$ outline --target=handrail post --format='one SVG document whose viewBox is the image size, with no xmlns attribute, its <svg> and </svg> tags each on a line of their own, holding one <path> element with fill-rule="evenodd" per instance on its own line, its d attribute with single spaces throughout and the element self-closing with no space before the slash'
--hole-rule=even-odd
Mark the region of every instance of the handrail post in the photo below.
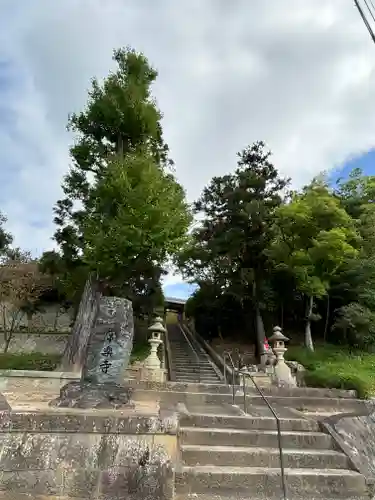
<svg viewBox="0 0 375 500">
<path fill-rule="evenodd" d="M 231 364 L 232 372 L 233 405 L 235 402 L 235 377 L 237 372 L 240 381 L 242 374 L 243 388 L 244 408 L 244 412 L 247 413 L 246 375 L 250 378 L 257 391 L 271 412 L 276 421 L 280 465 L 281 479 L 281 483 L 283 495 L 283 500 L 287 500 L 287 489 L 285 477 L 284 458 L 282 449 L 281 428 L 280 419 L 268 400 L 268 399 L 258 385 L 250 372 L 246 371 L 245 366 L 243 371 L 236 368 L 231 355 L 229 351 L 224 351 L 224 361 L 227 356 Z M 224 370 L 225 368 L 225 360 L 224 362 Z"/>
</svg>

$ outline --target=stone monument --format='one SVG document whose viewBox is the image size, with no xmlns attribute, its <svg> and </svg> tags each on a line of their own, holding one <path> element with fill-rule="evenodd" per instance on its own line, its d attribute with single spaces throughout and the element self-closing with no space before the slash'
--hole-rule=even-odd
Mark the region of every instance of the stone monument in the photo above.
<svg viewBox="0 0 375 500">
<path fill-rule="evenodd" d="M 53 406 L 75 408 L 117 408 L 125 406 L 131 406 L 131 389 L 123 386 L 124 374 L 129 362 L 133 344 L 134 327 L 132 305 L 130 301 L 123 298 L 99 296 L 98 301 L 97 313 L 93 323 L 87 344 L 86 352 L 80 381 L 70 383 L 61 388 L 59 397 L 49 404 Z"/>
</svg>

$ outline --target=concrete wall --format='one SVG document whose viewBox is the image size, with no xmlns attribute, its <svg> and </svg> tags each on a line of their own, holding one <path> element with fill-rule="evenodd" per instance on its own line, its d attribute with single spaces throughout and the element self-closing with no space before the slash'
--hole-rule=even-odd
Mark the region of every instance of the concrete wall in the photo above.
<svg viewBox="0 0 375 500">
<path fill-rule="evenodd" d="M 156 416 L 152 417 L 139 415 L 123 416 L 118 412 L 108 412 L 104 415 L 71 411 L 67 413 L 57 412 L 40 413 L 12 411 L 8 421 L 3 420 L 3 424 L 0 430 L 0 495 L 7 493 L 16 498 L 32 493 L 36 498 L 40 495 L 46 500 L 58 497 L 81 499 L 152 500 L 171 500 L 173 496 L 173 473 L 172 464 L 176 462 L 177 448 L 177 415 Z"/>
</svg>

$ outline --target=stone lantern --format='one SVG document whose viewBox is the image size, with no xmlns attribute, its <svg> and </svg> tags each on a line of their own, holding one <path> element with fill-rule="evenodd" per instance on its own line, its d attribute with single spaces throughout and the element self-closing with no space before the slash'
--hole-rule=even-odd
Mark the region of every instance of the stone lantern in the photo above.
<svg viewBox="0 0 375 500">
<path fill-rule="evenodd" d="M 281 329 L 279 326 L 275 326 L 273 330 L 273 334 L 270 339 L 269 339 L 272 345 L 272 349 L 276 357 L 276 362 L 279 362 L 280 360 L 284 360 L 284 355 L 287 350 L 285 346 L 285 342 L 289 341 L 289 337 L 288 339 L 285 335 L 284 336 Z"/>
<path fill-rule="evenodd" d="M 158 347 L 163 343 L 162 336 L 166 331 L 166 330 L 162 323 L 162 319 L 160 317 L 156 317 L 154 321 L 148 329 L 150 333 L 149 342 L 151 346 L 151 351 L 149 355 L 145 361 L 145 367 L 155 369 L 160 369 L 161 365 L 160 360 L 157 354 Z"/>
<path fill-rule="evenodd" d="M 271 341 L 273 351 L 276 357 L 275 374 L 278 385 L 283 386 L 296 387 L 296 380 L 292 375 L 291 371 L 289 367 L 285 362 L 284 355 L 287 350 L 285 343 L 290 340 L 283 334 L 281 329 L 279 326 L 275 326 L 273 330 L 273 334 L 269 340 Z"/>
</svg>

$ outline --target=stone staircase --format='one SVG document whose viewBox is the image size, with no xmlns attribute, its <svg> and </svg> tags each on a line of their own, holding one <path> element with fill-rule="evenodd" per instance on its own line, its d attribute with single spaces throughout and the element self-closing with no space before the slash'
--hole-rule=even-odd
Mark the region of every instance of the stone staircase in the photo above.
<svg viewBox="0 0 375 500">
<path fill-rule="evenodd" d="M 192 342 L 182 330 L 178 324 L 168 325 L 168 336 L 171 354 L 171 368 L 176 382 L 186 382 L 190 383 L 199 382 L 207 384 L 218 384 L 222 382 L 222 377 L 220 372 L 210 359 L 209 357 L 201 347 Z"/>
<path fill-rule="evenodd" d="M 180 462 L 177 466 L 175 478 L 176 496 L 178 500 L 194 499 L 199 500 L 248 500 L 283 499 L 281 480 L 278 438 L 275 419 L 266 406 L 252 406 L 247 415 L 238 407 L 225 404 L 218 404 L 185 406 L 181 413 L 179 437 L 180 447 Z M 336 448 L 330 435 L 321 432 L 317 421 L 300 416 L 295 410 L 279 407 L 274 407 L 281 421 L 282 443 L 287 493 L 288 500 L 307 499 L 368 499 L 365 478 L 357 472 L 352 470 L 348 457 Z"/>
</svg>

